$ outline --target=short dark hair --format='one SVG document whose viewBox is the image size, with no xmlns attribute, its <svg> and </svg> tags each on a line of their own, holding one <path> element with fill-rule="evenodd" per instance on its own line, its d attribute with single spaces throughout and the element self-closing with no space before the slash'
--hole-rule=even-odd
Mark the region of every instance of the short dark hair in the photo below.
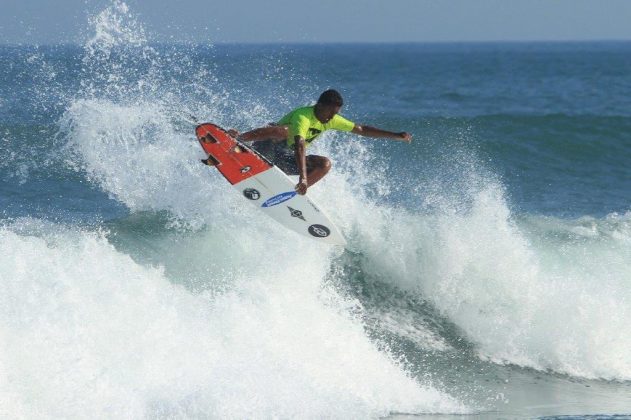
<svg viewBox="0 0 631 420">
<path fill-rule="evenodd" d="M 343 99 L 340 93 L 334 89 L 330 89 L 323 92 L 320 96 L 318 100 L 318 104 L 325 105 L 332 105 L 341 107 L 343 104 Z"/>
</svg>

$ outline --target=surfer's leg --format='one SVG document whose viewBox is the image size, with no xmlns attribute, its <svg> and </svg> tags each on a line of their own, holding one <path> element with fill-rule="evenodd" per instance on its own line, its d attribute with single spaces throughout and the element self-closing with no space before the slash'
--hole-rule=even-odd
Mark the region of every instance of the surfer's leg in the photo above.
<svg viewBox="0 0 631 420">
<path fill-rule="evenodd" d="M 245 141 L 250 142 L 250 141 L 273 140 L 283 140 L 287 138 L 288 132 L 288 128 L 285 126 L 268 126 L 259 128 L 243 133 L 239 135 L 237 131 L 232 129 L 227 131 L 229 135 L 234 137 L 241 141 Z"/>
<path fill-rule="evenodd" d="M 307 173 L 308 185 L 309 187 L 315 184 L 327 174 L 331 168 L 332 165 L 330 160 L 327 157 L 315 155 L 306 155 L 307 165 Z"/>
</svg>

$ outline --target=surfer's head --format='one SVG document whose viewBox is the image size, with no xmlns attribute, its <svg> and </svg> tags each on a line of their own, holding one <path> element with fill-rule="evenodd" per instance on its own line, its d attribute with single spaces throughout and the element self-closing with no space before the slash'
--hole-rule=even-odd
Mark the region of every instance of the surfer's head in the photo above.
<svg viewBox="0 0 631 420">
<path fill-rule="evenodd" d="M 340 93 L 332 88 L 323 92 L 320 96 L 314 110 L 316 118 L 323 123 L 329 122 L 340 110 L 343 105 L 343 99 Z"/>
</svg>

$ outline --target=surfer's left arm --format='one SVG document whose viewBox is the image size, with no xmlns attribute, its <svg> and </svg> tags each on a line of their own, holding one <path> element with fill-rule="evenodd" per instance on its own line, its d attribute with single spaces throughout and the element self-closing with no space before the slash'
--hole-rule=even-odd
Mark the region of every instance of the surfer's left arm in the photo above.
<svg viewBox="0 0 631 420">
<path fill-rule="evenodd" d="M 403 141 L 409 143 L 412 141 L 412 137 L 409 133 L 405 132 L 393 132 L 370 126 L 364 125 L 355 124 L 354 128 L 352 129 L 352 133 L 367 137 L 378 138 L 387 138 L 399 141 Z"/>
</svg>

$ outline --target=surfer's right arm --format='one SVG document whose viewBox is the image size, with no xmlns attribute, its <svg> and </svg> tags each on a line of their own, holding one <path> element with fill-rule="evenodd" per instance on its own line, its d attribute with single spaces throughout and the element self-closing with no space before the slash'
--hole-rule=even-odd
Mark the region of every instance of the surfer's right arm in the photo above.
<svg viewBox="0 0 631 420">
<path fill-rule="evenodd" d="M 295 143 L 295 156 L 297 164 L 299 171 L 299 181 L 296 187 L 297 193 L 302 195 L 306 194 L 308 186 L 305 149 L 306 149 L 305 143 L 305 139 L 301 136 L 298 135 L 294 137 Z"/>
</svg>

